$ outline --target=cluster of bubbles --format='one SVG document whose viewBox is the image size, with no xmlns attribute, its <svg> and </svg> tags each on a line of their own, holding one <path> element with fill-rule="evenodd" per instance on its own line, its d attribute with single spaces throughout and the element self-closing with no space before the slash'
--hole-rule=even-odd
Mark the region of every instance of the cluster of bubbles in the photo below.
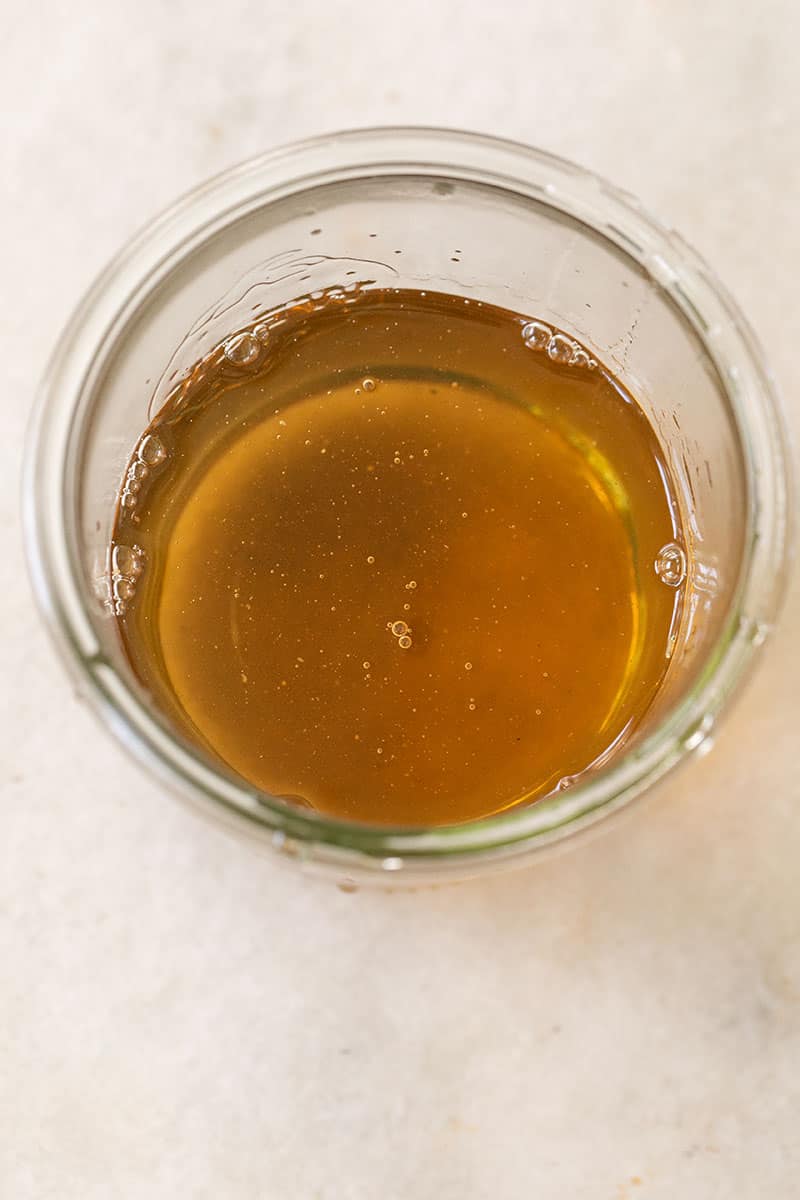
<svg viewBox="0 0 800 1200">
<path fill-rule="evenodd" d="M 114 614 L 120 616 L 124 615 L 128 603 L 135 593 L 136 586 L 144 568 L 145 556 L 143 550 L 137 545 L 127 546 L 120 543 L 113 546 L 111 557 L 111 603 Z"/>
<path fill-rule="evenodd" d="M 209 385 L 213 388 L 220 368 L 226 368 L 226 376 L 232 367 L 238 372 L 250 372 L 260 370 L 265 364 L 267 348 L 274 334 L 294 316 L 303 316 L 327 309 L 333 304 L 350 305 L 358 302 L 369 281 L 353 282 L 317 290 L 277 306 L 251 326 L 230 334 L 204 355 L 169 393 L 167 403 L 173 414 L 183 413 L 186 409 L 203 402 Z M 177 372 L 173 372 L 169 380 L 174 379 Z"/>
<path fill-rule="evenodd" d="M 268 316 L 246 330 L 231 334 L 192 368 L 188 375 L 176 384 L 169 396 L 168 407 L 173 415 L 183 412 L 194 403 L 202 402 L 206 384 L 214 381 L 216 367 L 227 366 L 246 371 L 259 368 L 274 332 L 293 315 L 321 311 L 336 303 L 348 305 L 358 302 L 368 280 L 320 289 L 273 309 Z M 120 492 L 120 506 L 128 517 L 135 511 L 144 483 L 151 471 L 166 459 L 167 451 L 162 441 L 153 433 L 147 433 L 140 441 L 129 463 Z M 375 380 L 365 379 L 363 385 L 366 390 L 374 390 Z"/>
<path fill-rule="evenodd" d="M 551 360 L 559 364 L 594 370 L 598 364 L 577 341 L 539 320 L 534 320 L 525 324 L 522 329 L 523 341 L 528 348 L 546 353 Z"/>
<path fill-rule="evenodd" d="M 161 440 L 154 433 L 147 433 L 140 441 L 128 466 L 120 494 L 120 506 L 130 514 L 135 508 L 144 483 L 153 469 L 163 463 L 167 456 L 167 452 Z"/>
<path fill-rule="evenodd" d="M 351 304 L 357 301 L 363 288 L 362 284 L 354 282 L 349 284 L 320 289 L 273 309 L 267 318 L 247 330 L 231 335 L 221 344 L 222 354 L 225 360 L 238 368 L 249 368 L 259 363 L 274 331 L 286 322 L 287 318 L 296 313 L 308 314 L 324 310 L 331 304 Z M 364 380 L 364 386 L 368 391 L 374 388 L 374 380 Z"/>
<path fill-rule="evenodd" d="M 388 627 L 393 636 L 397 639 L 398 646 L 403 649 L 409 649 L 412 645 L 412 631 L 408 624 L 402 620 L 396 620 L 389 623 Z"/>
</svg>

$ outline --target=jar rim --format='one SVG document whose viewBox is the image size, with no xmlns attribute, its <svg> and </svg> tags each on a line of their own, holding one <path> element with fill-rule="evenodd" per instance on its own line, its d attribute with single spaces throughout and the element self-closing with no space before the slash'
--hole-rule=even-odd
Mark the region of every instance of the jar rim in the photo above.
<svg viewBox="0 0 800 1200">
<path fill-rule="evenodd" d="M 516 861 L 623 808 L 690 753 L 706 745 L 717 718 L 738 686 L 775 620 L 786 583 L 792 516 L 788 437 L 776 391 L 757 340 L 740 309 L 697 253 L 676 234 L 648 215 L 634 198 L 587 170 L 545 151 L 488 135 L 428 127 L 376 127 L 323 135 L 275 149 L 223 172 L 180 198 L 123 247 L 83 297 L 57 343 L 41 384 L 28 435 L 23 484 L 23 513 L 29 568 L 36 597 L 58 645 L 93 706 L 133 755 L 178 791 L 290 855 L 334 869 L 348 877 L 403 872 L 403 878 L 475 873 L 488 862 Z M 421 172 L 462 180 L 498 183 L 601 231 L 669 293 L 717 366 L 746 455 L 750 528 L 738 597 L 693 686 L 640 742 L 596 774 L 558 795 L 467 824 L 408 829 L 365 825 L 292 808 L 221 772 L 172 733 L 103 655 L 86 610 L 67 527 L 68 446 L 86 372 L 100 341 L 141 282 L 214 226 L 269 202 L 274 189 L 299 192 L 336 179 Z"/>
</svg>

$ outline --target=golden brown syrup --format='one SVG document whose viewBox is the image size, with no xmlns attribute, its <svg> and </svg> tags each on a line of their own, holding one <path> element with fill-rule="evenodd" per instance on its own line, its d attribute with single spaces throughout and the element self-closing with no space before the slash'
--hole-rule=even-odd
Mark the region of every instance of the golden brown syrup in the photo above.
<svg viewBox="0 0 800 1200">
<path fill-rule="evenodd" d="M 667 473 L 654 432 L 632 397 L 573 341 L 514 313 L 445 294 L 376 289 L 351 304 L 302 304 L 218 349 L 168 401 L 141 441 L 126 480 L 114 534 L 114 593 L 124 647 L 137 675 L 188 736 L 256 787 L 330 814 L 366 822 L 414 825 L 464 822 L 532 800 L 568 783 L 631 734 L 664 679 L 678 594 L 653 566 L 678 533 Z"/>
</svg>

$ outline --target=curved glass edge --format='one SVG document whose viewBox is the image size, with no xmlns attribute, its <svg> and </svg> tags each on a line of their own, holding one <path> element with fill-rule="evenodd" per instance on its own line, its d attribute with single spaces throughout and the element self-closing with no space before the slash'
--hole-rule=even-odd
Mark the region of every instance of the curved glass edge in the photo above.
<svg viewBox="0 0 800 1200">
<path fill-rule="evenodd" d="M 55 349 L 43 381 L 29 431 L 23 484 L 25 537 L 33 588 L 53 635 L 89 701 L 130 752 L 169 785 L 250 833 L 292 857 L 342 870 L 420 873 L 477 864 L 522 858 L 619 810 L 707 741 L 710 731 L 772 626 L 785 585 L 792 518 L 786 425 L 758 343 L 739 309 L 696 252 L 644 212 L 638 202 L 581 167 L 517 143 L 456 131 L 412 129 L 353 130 L 281 148 L 236 167 L 188 194 L 140 232 L 106 268 L 79 305 Z M 566 212 L 602 232 L 643 265 L 674 298 L 714 359 L 740 424 L 751 483 L 753 537 L 738 604 L 694 688 L 642 744 L 604 772 L 556 798 L 467 825 L 406 830 L 345 823 L 298 812 L 219 773 L 174 739 L 103 659 L 83 605 L 75 563 L 64 527 L 67 454 L 75 407 L 97 346 L 143 282 L 167 271 L 179 255 L 220 225 L 275 196 L 334 179 L 397 171 L 441 174 L 502 184 Z"/>
</svg>

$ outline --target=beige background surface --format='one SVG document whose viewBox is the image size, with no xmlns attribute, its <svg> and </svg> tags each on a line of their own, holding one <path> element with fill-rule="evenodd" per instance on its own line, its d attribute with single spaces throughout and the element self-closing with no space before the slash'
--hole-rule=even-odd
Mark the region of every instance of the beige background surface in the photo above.
<svg viewBox="0 0 800 1200">
<path fill-rule="evenodd" d="M 800 788 L 797 766 L 800 607 L 794 587 L 780 632 L 710 757 L 696 763 L 605 836 L 530 871 L 434 893 L 350 896 L 275 868 L 182 809 L 128 763 L 75 699 L 40 628 L 24 575 L 17 515 L 19 451 L 36 381 L 56 334 L 81 292 L 118 245 L 157 210 L 207 175 L 275 143 L 336 127 L 376 122 L 446 123 L 522 138 L 581 161 L 631 190 L 702 249 L 745 306 L 764 342 L 797 426 L 800 141 L 796 6 L 789 0 L 736 9 L 724 0 L 483 4 L 452 0 L 139 3 L 14 4 L 7 0 L 0 58 L 3 435 L 0 441 L 1 818 L 0 835 L 0 1195 L 9 1200 L 173 1200 L 178 1197 L 250 1200 L 761 1200 L 798 1194 L 800 1077 Z"/>
</svg>

